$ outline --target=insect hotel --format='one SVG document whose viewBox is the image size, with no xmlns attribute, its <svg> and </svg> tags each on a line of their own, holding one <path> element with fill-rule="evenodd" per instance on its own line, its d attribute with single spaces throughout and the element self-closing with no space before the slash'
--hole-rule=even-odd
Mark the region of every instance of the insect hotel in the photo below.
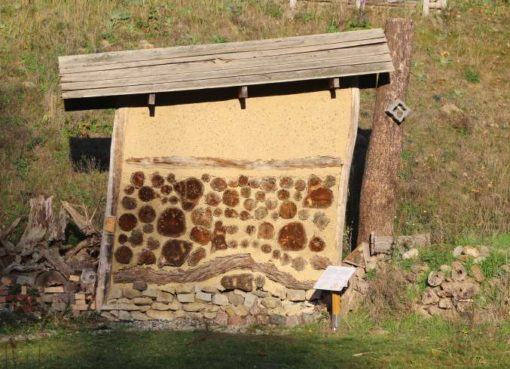
<svg viewBox="0 0 510 369">
<path fill-rule="evenodd" d="M 104 229 L 98 273 L 96 307 L 122 320 L 208 321 L 213 324 L 294 324 L 317 317 L 317 300 L 321 294 L 311 288 L 327 265 L 340 265 L 349 172 L 358 125 L 359 88 L 373 87 L 380 74 L 391 72 L 393 67 L 383 30 L 371 30 L 254 41 L 69 56 L 59 58 L 63 100 L 67 110 L 115 108 Z"/>
</svg>

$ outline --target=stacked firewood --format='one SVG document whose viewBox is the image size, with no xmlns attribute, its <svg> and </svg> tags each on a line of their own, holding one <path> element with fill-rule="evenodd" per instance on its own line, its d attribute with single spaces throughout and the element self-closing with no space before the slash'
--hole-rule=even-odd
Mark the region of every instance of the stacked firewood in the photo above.
<svg viewBox="0 0 510 369">
<path fill-rule="evenodd" d="M 0 282 L 0 310 L 19 310 L 27 312 L 62 312 L 71 310 L 75 314 L 94 309 L 94 295 L 97 264 L 100 242 L 100 233 L 94 226 L 92 222 L 94 214 L 90 216 L 84 206 L 81 209 L 63 201 L 57 216 L 53 212 L 53 204 L 52 197 L 46 198 L 40 196 L 30 200 L 30 212 L 25 229 L 17 243 L 12 242 L 12 234 L 22 219 L 17 219 L 13 224 L 0 232 L 0 268 L 2 277 Z M 80 240 L 77 244 L 70 244 L 70 233 Z"/>
</svg>

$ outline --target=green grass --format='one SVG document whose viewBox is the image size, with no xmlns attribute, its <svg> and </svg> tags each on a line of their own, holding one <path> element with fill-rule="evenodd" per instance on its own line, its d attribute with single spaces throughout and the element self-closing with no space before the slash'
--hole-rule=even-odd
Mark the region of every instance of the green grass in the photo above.
<svg viewBox="0 0 510 369">
<path fill-rule="evenodd" d="M 459 323 L 451 323 L 438 319 L 424 320 L 414 315 L 398 320 L 386 320 L 377 325 L 370 323 L 368 317 L 362 314 L 355 314 L 341 321 L 339 332 L 333 335 L 319 325 L 301 327 L 279 335 L 236 335 L 204 331 L 188 332 L 158 331 L 133 331 L 119 327 L 109 330 L 91 328 L 76 332 L 63 330 L 51 337 L 28 342 L 18 342 L 15 349 L 4 343 L 0 348 L 4 368 L 105 368 L 201 368 L 205 365 L 209 368 L 345 368 L 354 369 L 417 368 L 505 368 L 510 356 L 507 342 L 510 337 L 510 326 L 506 324 L 499 328 L 483 326 L 473 329 Z"/>
</svg>

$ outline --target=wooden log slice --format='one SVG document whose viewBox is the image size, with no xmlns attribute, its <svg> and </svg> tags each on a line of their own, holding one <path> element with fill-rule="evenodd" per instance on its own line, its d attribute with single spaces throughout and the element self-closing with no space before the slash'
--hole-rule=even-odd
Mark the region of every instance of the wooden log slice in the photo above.
<svg viewBox="0 0 510 369">
<path fill-rule="evenodd" d="M 253 289 L 253 282 L 254 278 L 252 274 L 244 273 L 243 274 L 231 275 L 223 276 L 220 282 L 223 287 L 228 290 L 238 289 L 247 292 L 251 292 Z"/>
<path fill-rule="evenodd" d="M 134 193 L 135 189 L 135 187 L 131 185 L 128 185 L 124 187 L 124 192 L 126 195 L 130 195 Z"/>
<path fill-rule="evenodd" d="M 248 220 L 252 218 L 251 214 L 248 211 L 244 210 L 242 211 L 241 211 L 240 215 L 240 219 L 244 221 Z"/>
<path fill-rule="evenodd" d="M 284 251 L 297 251 L 305 249 L 307 239 L 305 230 L 303 226 L 300 222 L 293 222 L 288 224 L 281 228 L 278 234 L 278 242 Z"/>
<path fill-rule="evenodd" d="M 249 240 L 245 239 L 243 241 L 242 239 L 241 246 L 241 247 L 245 248 L 249 247 Z"/>
<path fill-rule="evenodd" d="M 228 248 L 234 249 L 238 247 L 238 243 L 237 240 L 229 240 L 227 243 Z"/>
<path fill-rule="evenodd" d="M 239 229 L 238 226 L 234 225 L 229 225 L 225 227 L 226 231 L 226 233 L 232 235 L 237 233 Z"/>
<path fill-rule="evenodd" d="M 279 208 L 279 212 L 278 213 L 281 218 L 286 219 L 290 219 L 294 218 L 297 212 L 297 207 L 294 202 L 286 200 L 281 203 L 281 204 Z"/>
<path fill-rule="evenodd" d="M 263 244 L 261 247 L 261 251 L 268 254 L 271 253 L 272 249 L 271 245 L 267 244 Z"/>
<path fill-rule="evenodd" d="M 210 183 L 211 188 L 216 191 L 219 192 L 223 192 L 227 187 L 227 183 L 224 178 L 216 177 Z"/>
<path fill-rule="evenodd" d="M 158 233 L 164 236 L 171 237 L 178 237 L 184 234 L 186 230 L 186 222 L 184 213 L 180 209 L 176 208 L 168 208 L 160 214 L 157 223 L 157 229 Z"/>
<path fill-rule="evenodd" d="M 296 191 L 293 196 L 293 198 L 294 200 L 300 202 L 298 201 L 302 200 L 302 193 L 298 191 Z"/>
<path fill-rule="evenodd" d="M 207 205 L 215 207 L 219 205 L 221 202 L 221 198 L 218 194 L 211 192 L 209 192 L 205 197 L 205 201 Z"/>
<path fill-rule="evenodd" d="M 229 180 L 228 183 L 228 187 L 233 188 L 234 188 L 238 187 L 238 183 L 237 179 L 232 179 L 234 180 Z"/>
<path fill-rule="evenodd" d="M 151 224 L 144 224 L 142 229 L 144 233 L 149 234 L 153 232 L 154 230 L 154 226 Z"/>
<path fill-rule="evenodd" d="M 136 208 L 137 204 L 137 203 L 136 199 L 132 198 L 133 197 L 124 196 L 121 201 L 121 204 L 124 209 L 128 210 L 132 210 Z"/>
<path fill-rule="evenodd" d="M 143 241 L 143 234 L 140 230 L 134 229 L 129 237 L 129 241 L 132 246 L 138 246 L 142 245 Z"/>
<path fill-rule="evenodd" d="M 239 216 L 239 214 L 235 209 L 231 208 L 226 208 L 224 212 L 225 217 L 230 218 L 238 218 Z"/>
<path fill-rule="evenodd" d="M 245 232 L 249 235 L 253 235 L 255 233 L 256 229 L 257 228 L 253 225 L 248 225 L 245 230 Z"/>
<path fill-rule="evenodd" d="M 281 255 L 281 251 L 279 250 L 273 250 L 272 253 L 272 258 L 276 260 L 280 259 Z"/>
<path fill-rule="evenodd" d="M 208 228 L 206 228 L 202 226 L 197 226 L 193 227 L 190 233 L 190 239 L 195 242 L 202 245 L 207 245 L 211 240 L 211 233 Z"/>
<path fill-rule="evenodd" d="M 130 213 L 123 213 L 119 218 L 118 222 L 120 229 L 127 232 L 130 231 L 135 228 L 138 222 L 136 216 Z"/>
<path fill-rule="evenodd" d="M 220 208 L 215 208 L 213 212 L 213 216 L 219 218 L 217 217 L 221 217 L 223 214 L 223 210 Z"/>
<path fill-rule="evenodd" d="M 174 239 L 168 241 L 163 245 L 159 262 L 159 267 L 166 266 L 171 266 L 178 267 L 182 266 L 188 257 L 191 251 L 192 247 L 192 243 L 184 240 L 178 240 Z"/>
<path fill-rule="evenodd" d="M 213 216 L 212 211 L 210 208 L 198 207 L 193 210 L 191 214 L 191 217 L 193 224 L 204 227 L 209 228 L 212 226 Z"/>
<path fill-rule="evenodd" d="M 274 227 L 271 223 L 267 222 L 263 222 L 259 225 L 258 232 L 258 238 L 264 239 L 268 240 L 273 238 L 275 232 Z"/>
<path fill-rule="evenodd" d="M 289 191 L 288 191 L 284 189 L 279 189 L 277 193 L 277 198 L 280 200 L 285 200 L 289 199 L 290 195 Z"/>
<path fill-rule="evenodd" d="M 205 248 L 201 247 L 191 253 L 189 258 L 188 261 L 188 265 L 191 267 L 193 267 L 199 264 L 200 261 L 203 260 L 206 256 L 206 252 Z"/>
<path fill-rule="evenodd" d="M 325 178 L 324 182 L 324 186 L 328 188 L 331 188 L 335 186 L 336 182 L 336 178 L 334 176 L 330 175 L 329 175 Z"/>
<path fill-rule="evenodd" d="M 160 190 L 162 194 L 167 195 L 168 195 L 172 192 L 173 188 L 171 185 L 164 185 L 162 186 L 161 186 Z"/>
<path fill-rule="evenodd" d="M 222 195 L 223 202 L 226 206 L 233 207 L 237 206 L 239 203 L 239 194 L 237 190 L 229 189 L 228 189 L 223 192 L 223 197 Z"/>
<path fill-rule="evenodd" d="M 244 175 L 240 175 L 238 179 L 238 182 L 239 186 L 243 187 L 248 186 L 249 182 L 249 178 L 248 177 Z"/>
<path fill-rule="evenodd" d="M 266 197 L 266 196 L 265 192 L 261 191 L 257 191 L 255 194 L 255 199 L 259 202 L 264 202 Z"/>
<path fill-rule="evenodd" d="M 255 209 L 256 205 L 256 204 L 255 200 L 251 199 L 246 199 L 243 203 L 244 208 L 248 211 L 251 211 Z"/>
<path fill-rule="evenodd" d="M 285 176 L 280 178 L 280 182 L 279 183 L 281 188 L 286 189 L 292 188 L 293 184 L 293 180 L 291 177 Z"/>
<path fill-rule="evenodd" d="M 278 204 L 278 203 L 277 199 L 273 198 L 268 198 L 267 200 L 266 198 L 265 204 L 268 210 L 273 210 L 277 208 Z"/>
<path fill-rule="evenodd" d="M 285 253 L 283 253 L 280 259 L 282 266 L 289 265 L 291 263 L 292 259 L 289 254 Z"/>
<path fill-rule="evenodd" d="M 306 182 L 303 180 L 302 179 L 298 179 L 295 183 L 294 188 L 298 191 L 302 191 L 306 189 Z"/>
<path fill-rule="evenodd" d="M 202 174 L 201 178 L 203 182 L 208 183 L 210 182 L 211 178 L 209 174 L 205 173 L 203 174 Z"/>
<path fill-rule="evenodd" d="M 175 174 L 171 173 L 169 173 L 166 178 L 167 182 L 171 184 L 177 183 L 176 182 Z"/>
<path fill-rule="evenodd" d="M 152 174 L 151 179 L 152 186 L 155 188 L 159 188 L 163 186 L 165 182 L 165 180 L 158 172 Z"/>
<path fill-rule="evenodd" d="M 120 234 L 118 237 L 118 243 L 123 244 L 127 242 L 128 240 L 128 236 L 125 234 Z"/>
<path fill-rule="evenodd" d="M 147 240 L 147 247 L 151 250 L 155 250 L 159 248 L 160 246 L 160 241 L 152 237 L 149 237 Z"/>
<path fill-rule="evenodd" d="M 315 236 L 310 240 L 309 245 L 308 244 L 310 250 L 314 252 L 320 252 L 324 250 L 326 245 L 324 241 L 321 237 Z"/>
<path fill-rule="evenodd" d="M 179 201 L 178 197 L 174 196 L 170 196 L 168 200 L 170 204 L 174 205 L 178 203 Z"/>
<path fill-rule="evenodd" d="M 143 187 L 139 189 L 138 196 L 141 201 L 146 202 L 152 201 L 156 196 L 155 192 L 154 191 L 151 187 L 145 186 L 143 186 Z"/>
<path fill-rule="evenodd" d="M 328 266 L 334 264 L 326 257 L 321 256 L 317 255 L 315 255 L 310 259 L 310 263 L 313 269 L 318 270 L 325 270 Z"/>
<path fill-rule="evenodd" d="M 264 177 L 261 182 L 260 185 L 260 187 L 263 191 L 268 192 L 272 192 L 276 191 L 277 187 L 276 178 L 272 177 Z"/>
<path fill-rule="evenodd" d="M 328 208 L 333 202 L 333 193 L 329 188 L 320 187 L 308 193 L 304 201 L 304 205 L 311 208 Z"/>
<path fill-rule="evenodd" d="M 136 188 L 141 188 L 144 184 L 145 178 L 145 174 L 141 171 L 137 171 L 132 174 L 130 180 L 132 185 Z"/>
<path fill-rule="evenodd" d="M 319 212 L 321 211 L 315 213 L 313 219 L 313 223 L 321 230 L 327 229 L 326 228 L 330 222 L 330 218 L 323 212 Z"/>
<path fill-rule="evenodd" d="M 132 251 L 129 247 L 125 246 L 120 246 L 115 250 L 114 255 L 116 261 L 121 264 L 128 264 L 130 263 L 133 256 L 133 252 Z"/>
<path fill-rule="evenodd" d="M 254 213 L 255 219 L 260 220 L 264 219 L 268 214 L 268 211 L 266 207 L 261 206 L 256 209 Z"/>
<path fill-rule="evenodd" d="M 214 252 L 218 250 L 224 250 L 228 248 L 228 247 L 225 236 L 226 234 L 226 230 L 221 221 L 217 221 L 215 224 L 212 241 L 211 252 Z"/>
<path fill-rule="evenodd" d="M 143 249 L 138 256 L 137 263 L 139 265 L 151 265 L 155 264 L 156 260 L 156 257 L 152 251 L 148 249 Z"/>
<path fill-rule="evenodd" d="M 240 191 L 240 193 L 242 197 L 247 199 L 250 198 L 251 194 L 251 188 L 249 187 L 242 187 Z"/>
<path fill-rule="evenodd" d="M 258 189 L 260 186 L 260 181 L 257 179 L 253 178 L 249 180 L 248 185 L 253 189 Z"/>
<path fill-rule="evenodd" d="M 297 271 L 302 271 L 304 270 L 307 263 L 304 258 L 299 256 L 299 257 L 294 258 L 291 263 L 292 268 L 296 270 Z"/>
<path fill-rule="evenodd" d="M 144 223 L 150 223 L 154 221 L 156 217 L 156 213 L 153 207 L 149 205 L 144 205 L 139 209 L 138 216 L 141 222 Z"/>
</svg>

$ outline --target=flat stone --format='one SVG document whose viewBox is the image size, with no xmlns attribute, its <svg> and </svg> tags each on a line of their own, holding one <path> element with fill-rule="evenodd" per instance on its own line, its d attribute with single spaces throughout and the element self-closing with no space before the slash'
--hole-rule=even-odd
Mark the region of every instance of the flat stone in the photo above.
<svg viewBox="0 0 510 369">
<path fill-rule="evenodd" d="M 139 280 L 134 282 L 133 283 L 133 289 L 140 291 L 143 291 L 147 289 L 147 283 L 144 281 Z"/>
<path fill-rule="evenodd" d="M 316 294 L 316 290 L 312 289 L 310 289 L 306 291 L 305 298 L 308 301 L 313 300 L 318 298 L 315 298 Z"/>
<path fill-rule="evenodd" d="M 489 256 L 491 252 L 489 247 L 482 245 L 483 246 L 479 246 L 480 257 L 487 257 Z"/>
<path fill-rule="evenodd" d="M 184 311 L 189 312 L 197 312 L 203 310 L 205 307 L 204 303 L 194 302 L 192 303 L 188 303 L 183 305 L 182 307 Z"/>
<path fill-rule="evenodd" d="M 449 298 L 441 298 L 439 301 L 439 305 L 438 303 L 439 308 L 444 309 L 451 309 L 453 308 L 453 304 L 451 299 Z"/>
<path fill-rule="evenodd" d="M 139 305 L 139 311 L 141 312 L 145 312 L 151 308 L 151 306 L 147 305 Z"/>
<path fill-rule="evenodd" d="M 285 325 L 286 323 L 286 317 L 282 315 L 275 314 L 271 314 L 269 318 L 270 325 L 271 324 L 281 326 Z"/>
<path fill-rule="evenodd" d="M 125 298 L 121 298 L 117 300 L 117 303 L 128 304 L 129 304 L 133 301 L 131 299 Z"/>
<path fill-rule="evenodd" d="M 173 301 L 174 300 L 174 296 L 170 293 L 162 291 L 157 291 L 156 300 L 156 301 L 160 302 L 164 302 L 168 303 Z"/>
<path fill-rule="evenodd" d="M 146 312 L 146 314 L 149 318 L 157 320 L 173 320 L 175 316 L 173 312 L 168 311 L 154 310 L 151 309 Z"/>
<path fill-rule="evenodd" d="M 276 288 L 272 288 L 269 290 L 268 291 L 271 295 L 280 299 L 285 299 L 287 295 L 287 290 L 285 287 L 279 286 L 274 287 Z"/>
<path fill-rule="evenodd" d="M 132 302 L 136 305 L 150 305 L 154 302 L 153 301 L 151 298 L 147 297 L 137 297 L 133 299 L 132 298 Z"/>
<path fill-rule="evenodd" d="M 457 248 L 456 246 L 452 252 L 453 256 L 456 258 L 460 257 L 463 253 L 464 247 L 462 246 L 457 246 Z"/>
<path fill-rule="evenodd" d="M 243 290 L 236 289 L 231 292 L 237 295 L 241 295 L 239 296 L 245 297 L 247 293 L 248 292 L 241 291 Z"/>
<path fill-rule="evenodd" d="M 248 308 L 249 309 L 257 303 L 258 299 L 255 295 L 251 293 L 247 293 L 245 297 L 244 298 L 244 306 Z"/>
<path fill-rule="evenodd" d="M 226 326 L 228 323 L 228 315 L 226 312 L 222 311 L 218 311 L 216 316 L 215 319 L 215 323 L 220 326 Z"/>
<path fill-rule="evenodd" d="M 175 314 L 175 318 L 183 318 L 187 316 L 188 314 L 192 314 L 190 313 L 188 313 L 183 310 L 178 310 L 173 314 Z"/>
<path fill-rule="evenodd" d="M 127 287 L 123 289 L 123 296 L 130 299 L 137 297 L 139 297 L 143 294 L 141 292 L 132 288 Z"/>
<path fill-rule="evenodd" d="M 169 309 L 175 311 L 181 310 L 182 308 L 182 304 L 175 300 L 174 301 L 168 304 Z"/>
<path fill-rule="evenodd" d="M 279 306 L 281 306 L 281 302 L 279 299 L 272 297 L 267 297 L 263 299 L 262 298 L 261 304 L 268 309 L 273 309 Z"/>
<path fill-rule="evenodd" d="M 209 293 L 213 294 L 218 292 L 218 288 L 214 286 L 203 286 L 202 288 L 201 286 L 201 291 L 208 293 Z"/>
<path fill-rule="evenodd" d="M 476 258 L 480 256 L 480 253 L 478 249 L 474 247 L 470 246 L 465 246 L 463 250 L 463 255 L 470 256 L 468 257 Z"/>
<path fill-rule="evenodd" d="M 122 310 L 119 311 L 119 317 L 118 315 L 119 320 L 124 321 L 128 321 L 132 320 L 132 318 L 130 312 Z"/>
<path fill-rule="evenodd" d="M 293 303 L 289 301 L 285 301 L 282 303 L 282 307 L 284 311 L 285 315 L 300 315 L 302 312 L 302 306 L 299 304 Z"/>
<path fill-rule="evenodd" d="M 299 325 L 300 323 L 299 317 L 295 315 L 291 315 L 286 317 L 286 326 L 293 327 Z"/>
<path fill-rule="evenodd" d="M 446 282 L 441 285 L 442 290 L 444 291 L 444 295 L 448 297 L 454 297 L 460 299 L 471 299 L 479 293 L 480 287 L 477 283 L 468 281 L 461 282 Z"/>
<path fill-rule="evenodd" d="M 446 274 L 448 274 L 451 270 L 451 266 L 444 264 L 439 267 L 439 269 L 440 271 Z"/>
<path fill-rule="evenodd" d="M 195 286 L 191 284 L 180 284 L 175 287 L 175 293 L 179 294 L 183 294 L 192 293 L 195 291 Z"/>
<path fill-rule="evenodd" d="M 407 251 L 402 254 L 402 259 L 404 260 L 417 259 L 419 255 L 419 253 L 418 249 L 414 248 L 411 249 Z"/>
<path fill-rule="evenodd" d="M 148 288 L 142 292 L 142 296 L 148 297 L 155 298 L 158 296 L 158 292 L 161 292 L 157 289 L 153 288 Z"/>
<path fill-rule="evenodd" d="M 99 315 L 104 318 L 110 321 L 113 321 L 117 319 L 116 317 L 109 312 L 105 311 L 104 311 Z"/>
<path fill-rule="evenodd" d="M 211 320 L 211 319 L 215 319 L 217 315 L 217 312 L 204 312 L 203 314 L 204 318 Z"/>
<path fill-rule="evenodd" d="M 138 311 L 134 311 L 130 313 L 133 320 L 144 321 L 150 320 L 149 319 L 149 317 L 144 313 Z"/>
<path fill-rule="evenodd" d="M 177 300 L 182 303 L 191 303 L 195 301 L 195 297 L 194 293 L 179 293 L 177 296 Z"/>
<path fill-rule="evenodd" d="M 127 311 L 138 310 L 140 309 L 139 306 L 132 304 L 116 303 L 118 304 L 105 304 L 100 308 L 103 310 L 125 310 Z"/>
<path fill-rule="evenodd" d="M 244 303 L 244 297 L 234 293 L 232 292 L 227 294 L 229 302 L 233 305 L 236 306 L 240 305 Z"/>
<path fill-rule="evenodd" d="M 216 305 L 220 305 L 225 306 L 223 305 L 228 305 L 229 301 L 227 296 L 219 293 L 217 293 L 213 295 L 212 299 L 212 303 Z"/>
<path fill-rule="evenodd" d="M 118 287 L 112 287 L 109 292 L 109 298 L 113 299 L 117 299 L 122 297 L 122 289 Z"/>
<path fill-rule="evenodd" d="M 209 302 L 212 301 L 212 295 L 211 293 L 201 292 L 203 291 L 200 291 L 196 292 L 195 296 L 197 300 Z"/>
<path fill-rule="evenodd" d="M 422 304 L 427 305 L 437 304 L 439 302 L 439 298 L 433 289 L 429 288 L 426 288 L 422 297 Z"/>
<path fill-rule="evenodd" d="M 305 301 L 306 297 L 306 293 L 305 290 L 299 290 L 291 289 L 287 289 L 287 299 L 291 301 Z"/>
<path fill-rule="evenodd" d="M 155 302 L 151 305 L 151 309 L 153 310 L 157 310 L 162 311 L 170 310 L 170 306 L 167 304 L 159 302 Z"/>
<path fill-rule="evenodd" d="M 159 289 L 161 291 L 173 294 L 177 293 L 176 292 L 176 290 L 174 286 L 160 286 Z"/>
<path fill-rule="evenodd" d="M 245 322 L 244 320 L 241 316 L 235 315 L 228 317 L 228 324 L 231 326 L 241 326 L 245 324 Z"/>
<path fill-rule="evenodd" d="M 263 298 L 268 296 L 269 294 L 268 292 L 260 290 L 256 290 L 256 291 L 251 292 L 256 296 L 260 298 Z"/>
</svg>

